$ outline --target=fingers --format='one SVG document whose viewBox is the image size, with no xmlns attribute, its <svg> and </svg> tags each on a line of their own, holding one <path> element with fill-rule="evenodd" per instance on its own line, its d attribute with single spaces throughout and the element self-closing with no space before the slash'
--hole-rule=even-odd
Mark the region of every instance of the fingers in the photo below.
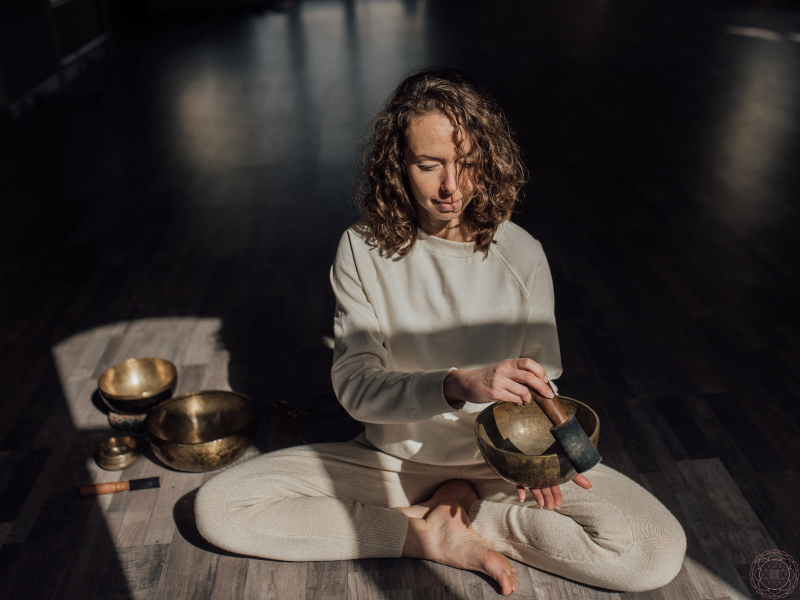
<svg viewBox="0 0 800 600">
<path fill-rule="evenodd" d="M 505 402 L 517 405 L 517 406 L 529 404 L 532 399 L 530 393 L 527 394 L 527 398 L 525 400 L 518 395 L 505 389 L 500 391 L 500 393 L 496 394 L 497 398 L 494 398 L 494 401 L 501 402 Z"/>
<path fill-rule="evenodd" d="M 443 382 L 443 392 L 448 402 L 452 400 L 461 400 L 476 403 L 505 402 L 517 405 L 527 404 L 532 400 L 530 393 L 526 387 L 510 379 L 507 374 L 511 369 L 507 364 L 499 363 L 490 367 L 479 369 L 463 369 L 451 371 Z"/>
<path fill-rule="evenodd" d="M 540 508 L 545 508 L 546 504 L 544 496 L 541 489 L 530 489 L 530 491 Z"/>
<path fill-rule="evenodd" d="M 529 387 L 526 385 L 520 384 L 510 378 L 506 383 L 505 391 L 512 395 L 516 398 L 515 404 L 522 405 L 526 405 L 532 402 L 533 399 Z"/>
<path fill-rule="evenodd" d="M 543 367 L 531 359 L 525 358 L 514 360 L 516 368 L 509 378 L 529 386 L 536 393 L 545 398 L 554 398 L 554 394 L 547 377 L 546 372 Z"/>
<path fill-rule="evenodd" d="M 554 394 L 548 383 L 545 370 L 532 359 L 509 359 L 483 369 L 454 371 L 449 373 L 442 386 L 447 400 L 458 399 L 473 402 L 508 402 L 519 406 L 528 404 L 533 401 L 532 393 L 547 398 L 553 398 Z"/>
<path fill-rule="evenodd" d="M 554 502 L 554 506 L 560 509 L 563 504 L 563 498 L 562 494 L 560 490 L 560 486 L 556 485 L 549 489 L 552 493 Z"/>
<path fill-rule="evenodd" d="M 516 371 L 513 378 L 524 382 L 526 388 L 528 400 L 530 401 L 534 400 L 530 393 L 534 393 L 545 398 L 553 398 L 555 395 L 549 385 L 539 380 L 534 376 L 526 371 Z"/>
<path fill-rule="evenodd" d="M 551 387 L 547 384 L 540 381 L 537 381 L 535 385 L 530 386 L 536 394 L 545 398 L 551 399 L 555 397 L 555 395 Z"/>
<path fill-rule="evenodd" d="M 551 511 L 555 508 L 560 508 L 563 504 L 563 496 L 558 485 L 552 487 L 538 488 L 527 488 L 539 506 L 539 507 Z M 523 486 L 517 486 L 517 492 L 520 502 L 524 502 L 526 495 L 526 488 Z"/>
<path fill-rule="evenodd" d="M 537 362 L 529 358 L 520 358 L 515 361 L 517 369 L 528 371 L 544 382 L 548 381 L 547 375 L 545 369 Z"/>
<path fill-rule="evenodd" d="M 545 507 L 548 511 L 552 511 L 555 505 L 552 493 L 550 488 L 542 488 L 541 492 L 545 503 Z"/>
<path fill-rule="evenodd" d="M 563 496 L 558 485 L 545 488 L 527 488 L 540 507 L 551 511 L 555 508 L 561 508 L 563 504 Z M 526 487 L 517 485 L 517 491 L 520 502 L 524 502 L 526 495 Z"/>
<path fill-rule="evenodd" d="M 585 489 L 591 489 L 591 484 L 587 478 L 583 474 L 578 474 L 572 481 L 581 487 Z"/>
<path fill-rule="evenodd" d="M 517 489 L 518 497 L 521 503 L 525 501 L 526 495 L 526 490 L 524 486 L 517 486 Z"/>
</svg>

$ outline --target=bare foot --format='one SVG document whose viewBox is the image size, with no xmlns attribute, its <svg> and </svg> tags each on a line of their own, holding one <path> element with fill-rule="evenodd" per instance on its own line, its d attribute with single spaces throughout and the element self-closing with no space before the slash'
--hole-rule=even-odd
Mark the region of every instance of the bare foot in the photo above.
<svg viewBox="0 0 800 600">
<path fill-rule="evenodd" d="M 408 532 L 403 551 L 404 557 L 421 558 L 462 569 L 482 572 L 497 580 L 504 595 L 510 594 L 517 588 L 517 575 L 514 568 L 506 557 L 490 547 L 488 543 L 473 530 L 465 511 L 460 504 L 451 500 L 445 500 L 431 510 L 424 519 L 410 518 Z"/>
<path fill-rule="evenodd" d="M 478 497 L 472 485 L 469 481 L 461 479 L 462 480 L 450 480 L 441 485 L 430 499 L 424 502 L 408 507 L 396 508 L 411 518 L 424 519 L 431 511 L 445 501 L 453 501 L 459 504 L 468 515 L 472 504 Z"/>
<path fill-rule="evenodd" d="M 472 503 L 478 499 L 475 489 L 469 481 L 462 479 L 454 479 L 446 482 L 436 491 L 432 498 L 427 501 L 419 504 L 432 509 L 446 501 L 453 501 L 457 503 L 464 509 L 465 513 L 469 514 Z"/>
</svg>

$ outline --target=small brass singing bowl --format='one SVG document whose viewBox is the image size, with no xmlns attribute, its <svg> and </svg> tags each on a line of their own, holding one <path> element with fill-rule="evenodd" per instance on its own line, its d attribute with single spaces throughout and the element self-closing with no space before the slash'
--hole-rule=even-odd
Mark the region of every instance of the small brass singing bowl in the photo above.
<svg viewBox="0 0 800 600">
<path fill-rule="evenodd" d="M 126 414 L 141 414 L 147 412 L 158 403 L 171 397 L 177 383 L 177 370 L 174 364 L 162 358 L 133 358 L 107 369 L 98 380 L 98 391 L 105 404 L 113 411 Z"/>
<path fill-rule="evenodd" d="M 124 469 L 134 464 L 139 457 L 139 453 L 136 440 L 128 436 L 119 436 L 110 438 L 102 443 L 97 449 L 95 453 L 95 459 L 98 465 L 103 469 L 112 471 Z"/>
<path fill-rule="evenodd" d="M 150 410 L 144 424 L 145 434 L 156 456 L 165 464 L 179 471 L 204 472 L 220 468 L 234 461 L 244 453 L 254 440 L 257 426 L 257 414 L 254 402 L 245 395 L 230 391 L 195 391 L 164 401 Z"/>
<path fill-rule="evenodd" d="M 489 406 L 478 415 L 475 425 L 475 432 L 479 448 L 486 462 L 497 475 L 510 483 L 531 488 L 539 488 L 565 484 L 574 478 L 577 474 L 562 448 L 549 431 L 553 425 L 539 407 L 533 402 L 525 406 L 518 406 L 502 401 Z M 592 443 L 596 448 L 599 440 L 599 417 L 590 407 L 574 399 L 558 396 L 567 416 L 574 415 Z"/>
</svg>

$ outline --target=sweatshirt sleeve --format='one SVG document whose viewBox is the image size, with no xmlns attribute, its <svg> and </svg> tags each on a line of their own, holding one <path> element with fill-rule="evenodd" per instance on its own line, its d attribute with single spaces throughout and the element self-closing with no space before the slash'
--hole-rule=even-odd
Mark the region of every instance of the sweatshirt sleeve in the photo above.
<svg viewBox="0 0 800 600">
<path fill-rule="evenodd" d="M 406 372 L 388 370 L 389 361 L 379 321 L 372 305 L 369 301 L 355 259 L 352 245 L 360 240 L 353 241 L 347 231 L 341 241 L 330 275 L 331 283 L 336 299 L 334 326 L 335 339 L 332 381 L 337 398 L 352 417 L 363 422 L 386 424 L 391 423 L 408 423 L 455 411 L 447 402 L 443 393 L 443 382 L 449 370 Z"/>
<path fill-rule="evenodd" d="M 530 306 L 522 350 L 521 357 L 533 359 L 544 367 L 551 382 L 562 374 L 560 347 L 554 312 L 554 297 L 551 273 L 545 256 L 542 252 L 537 264 L 531 292 Z"/>
</svg>

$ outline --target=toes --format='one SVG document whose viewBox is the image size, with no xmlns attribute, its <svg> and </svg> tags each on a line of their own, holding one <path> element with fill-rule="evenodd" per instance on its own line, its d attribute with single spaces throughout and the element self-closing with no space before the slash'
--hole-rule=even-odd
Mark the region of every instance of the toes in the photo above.
<svg viewBox="0 0 800 600">
<path fill-rule="evenodd" d="M 500 586 L 503 594 L 507 595 L 513 592 L 517 588 L 518 578 L 515 568 L 505 556 L 495 551 L 490 551 L 485 560 L 485 564 L 484 572 L 494 578 Z"/>
<path fill-rule="evenodd" d="M 517 580 L 515 576 L 513 578 L 510 573 L 506 573 L 505 575 L 498 580 L 503 595 L 508 595 L 512 593 L 516 590 L 517 586 Z"/>
</svg>

